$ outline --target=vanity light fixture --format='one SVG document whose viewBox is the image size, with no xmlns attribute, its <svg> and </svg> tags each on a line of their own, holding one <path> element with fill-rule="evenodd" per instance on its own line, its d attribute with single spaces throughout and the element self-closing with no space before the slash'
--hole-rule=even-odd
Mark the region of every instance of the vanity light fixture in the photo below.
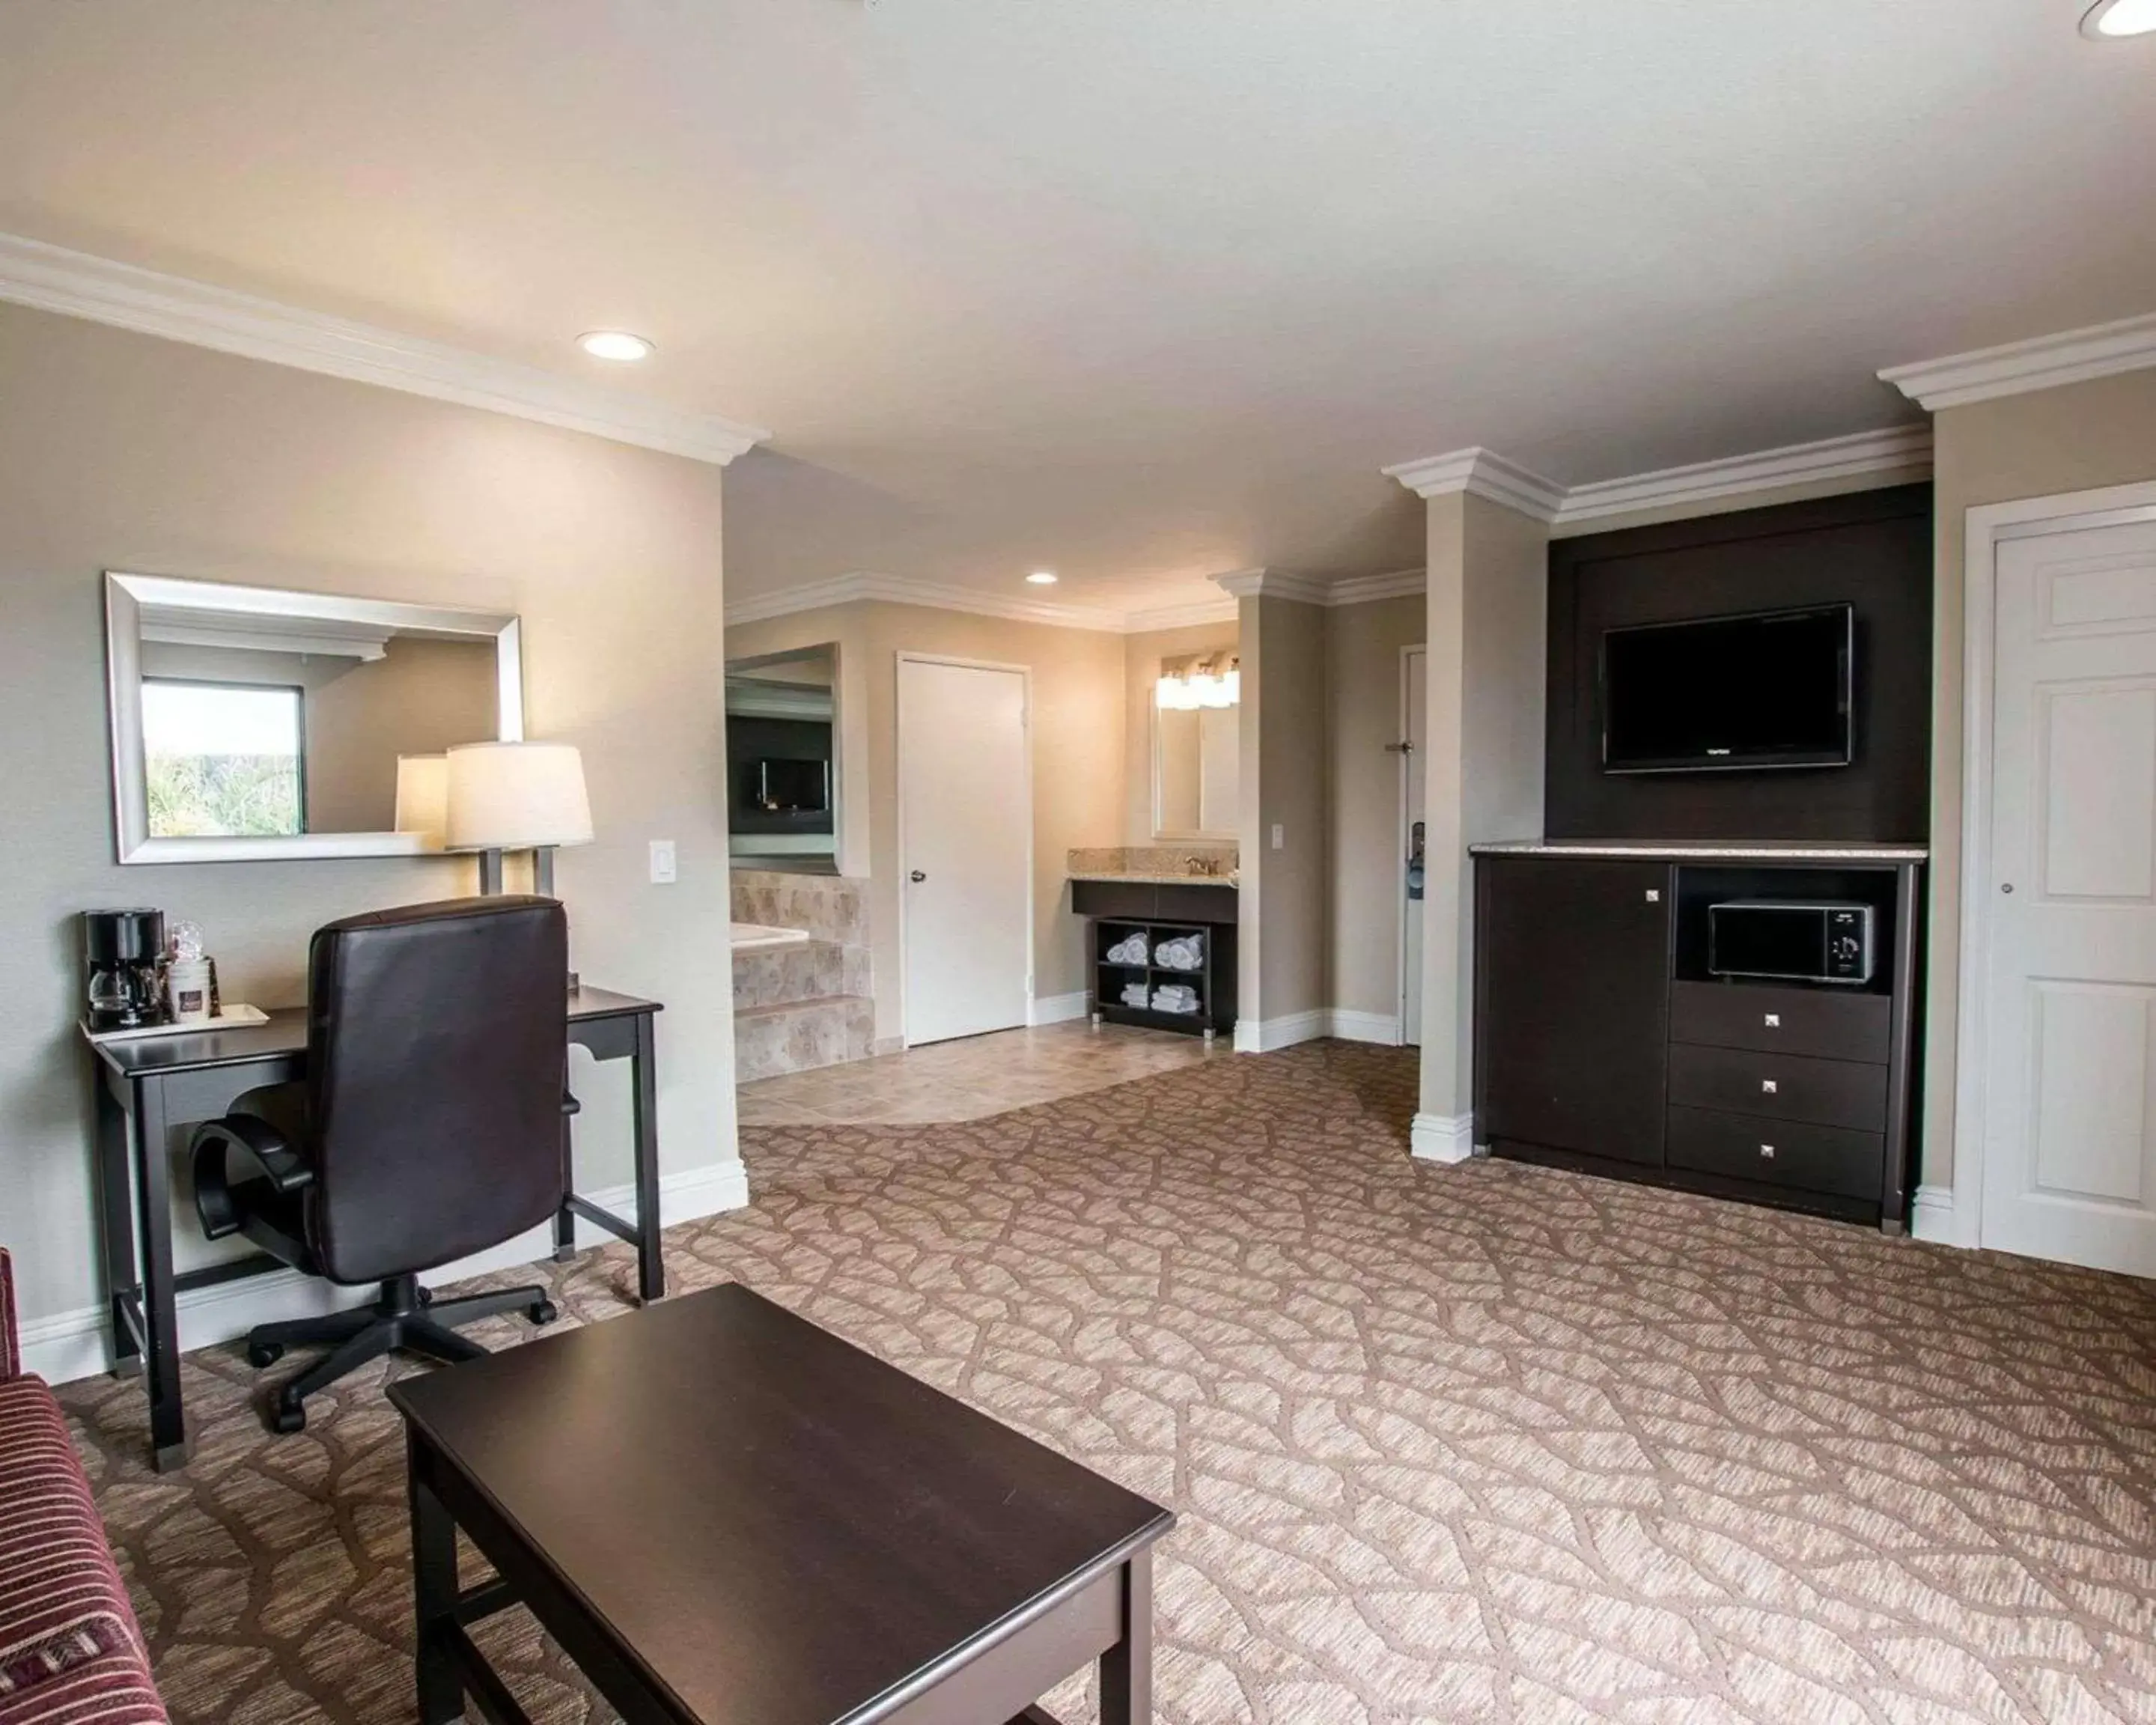
<svg viewBox="0 0 2156 1725">
<path fill-rule="evenodd" d="M 1024 578 L 1029 584 L 1045 586 L 1055 584 L 1059 578 L 1055 572 L 1043 570 L 1032 572 Z"/>
<path fill-rule="evenodd" d="M 602 330 L 587 332 L 578 338 L 578 346 L 588 354 L 597 358 L 621 362 L 634 362 L 648 357 L 654 351 L 654 344 L 645 338 L 627 331 Z"/>
<path fill-rule="evenodd" d="M 2112 40 L 2156 33 L 2156 0 L 2100 0 L 2083 15 L 2081 28 L 2084 35 L 2096 40 Z"/>
<path fill-rule="evenodd" d="M 1229 650 L 1209 655 L 1199 655 L 1176 664 L 1173 669 L 1165 666 L 1156 685 L 1156 706 L 1166 711 L 1193 711 L 1208 708 L 1224 709 L 1236 706 L 1240 700 L 1239 655 Z"/>
</svg>

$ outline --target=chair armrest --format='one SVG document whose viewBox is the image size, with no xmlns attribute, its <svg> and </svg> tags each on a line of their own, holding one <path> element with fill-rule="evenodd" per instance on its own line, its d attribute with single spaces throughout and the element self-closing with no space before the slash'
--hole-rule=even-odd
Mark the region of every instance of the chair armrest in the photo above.
<svg viewBox="0 0 2156 1725">
<path fill-rule="evenodd" d="M 228 1153 L 236 1148 L 252 1162 L 275 1191 L 285 1195 L 311 1185 L 316 1178 L 313 1168 L 269 1122 L 254 1116 L 234 1114 L 198 1126 L 189 1142 L 198 1213 L 208 1239 L 219 1240 L 239 1231 L 241 1221 L 231 1196 Z"/>
<path fill-rule="evenodd" d="M 0 1381 L 21 1375 L 21 1358 L 18 1322 L 15 1300 L 11 1255 L 5 1248 L 0 1248 Z"/>
</svg>

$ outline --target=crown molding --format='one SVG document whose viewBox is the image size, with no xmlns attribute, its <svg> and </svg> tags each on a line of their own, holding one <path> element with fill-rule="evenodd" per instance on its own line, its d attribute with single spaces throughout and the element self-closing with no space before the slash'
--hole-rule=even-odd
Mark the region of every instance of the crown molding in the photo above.
<svg viewBox="0 0 2156 1725">
<path fill-rule="evenodd" d="M 1427 583 L 1426 569 L 1419 567 L 1368 577 L 1347 578 L 1330 584 L 1325 602 L 1329 607 L 1341 607 L 1423 593 Z"/>
<path fill-rule="evenodd" d="M 1475 495 L 1543 522 L 1553 521 L 1566 495 L 1564 487 L 1485 448 L 1477 446 L 1385 468 L 1383 472 L 1425 499 L 1464 492 Z"/>
<path fill-rule="evenodd" d="M 1225 596 L 1216 600 L 1130 612 L 1123 617 L 1122 632 L 1132 634 L 1185 627 L 1236 622 L 1240 614 L 1238 601 Z"/>
<path fill-rule="evenodd" d="M 1224 591 L 1239 601 L 1246 597 L 1268 597 L 1317 605 L 1327 603 L 1328 583 L 1284 571 L 1260 568 L 1214 575 L 1212 578 Z"/>
<path fill-rule="evenodd" d="M 1045 625 L 1122 634 L 1128 631 L 1127 614 L 1118 611 L 1014 598 L 896 576 L 858 571 L 829 579 L 727 603 L 725 612 L 726 624 L 737 626 L 848 603 L 873 602 L 913 605 Z"/>
<path fill-rule="evenodd" d="M 1565 492 L 1553 523 L 1560 527 L 1616 515 L 1711 501 L 1744 493 L 1812 482 L 1930 472 L 1933 438 L 1929 426 L 1903 426 L 1840 437 L 1573 487 Z"/>
<path fill-rule="evenodd" d="M 550 371 L 10 235 L 0 234 L 0 300 L 276 364 L 506 414 L 722 466 L 771 435 L 721 417 L 629 395 Z"/>
<path fill-rule="evenodd" d="M 1876 374 L 1929 412 L 2156 367 L 2156 313 L 1936 359 L 1887 368 Z"/>
<path fill-rule="evenodd" d="M 1899 426 L 1565 488 L 1481 447 L 1383 469 L 1383 472 L 1426 499 L 1463 491 L 1484 497 L 1556 528 L 1643 511 L 1702 504 L 1746 493 L 1800 484 L 1928 475 L 1932 464 L 1932 434 L 1928 426 Z M 1367 597 L 1384 596 L 1373 586 Z"/>
</svg>

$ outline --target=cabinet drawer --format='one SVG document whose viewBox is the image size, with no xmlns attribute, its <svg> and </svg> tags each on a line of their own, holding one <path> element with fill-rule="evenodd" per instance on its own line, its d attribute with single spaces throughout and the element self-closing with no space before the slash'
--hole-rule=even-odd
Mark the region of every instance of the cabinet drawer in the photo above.
<svg viewBox="0 0 2156 1725">
<path fill-rule="evenodd" d="M 1082 880 L 1071 882 L 1072 909 L 1081 916 L 1149 922 L 1154 917 L 1159 890 L 1152 883 Z"/>
<path fill-rule="evenodd" d="M 1884 1134 L 1793 1122 L 1776 1122 L 1675 1105 L 1668 1111 L 1666 1154 L 1670 1167 L 1860 1199 L 1877 1199 L 1881 1190 L 1884 1161 Z"/>
<path fill-rule="evenodd" d="M 1161 884 L 1156 886 L 1155 917 L 1163 921 L 1178 921 L 1200 924 L 1233 925 L 1238 921 L 1238 889 L 1224 884 L 1192 885 Z"/>
<path fill-rule="evenodd" d="M 1869 1132 L 1883 1132 L 1887 1119 L 1888 1068 L 1884 1065 L 1771 1052 L 1677 1044 L 1671 1047 L 1671 1103 L 1765 1118 L 1844 1127 Z"/>
<path fill-rule="evenodd" d="M 1890 1058 L 1892 1000 L 1884 995 L 1728 983 L 1679 981 L 1672 990 L 1671 1035 L 1675 1042 L 1886 1064 Z"/>
</svg>

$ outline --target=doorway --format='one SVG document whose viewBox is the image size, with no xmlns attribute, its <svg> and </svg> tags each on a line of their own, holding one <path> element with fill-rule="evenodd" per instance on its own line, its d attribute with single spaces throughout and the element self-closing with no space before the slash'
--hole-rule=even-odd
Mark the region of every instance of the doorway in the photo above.
<svg viewBox="0 0 2156 1725">
<path fill-rule="evenodd" d="M 1032 984 L 1032 809 L 1029 736 L 1029 674 L 1022 668 L 901 653 L 896 668 L 901 936 L 905 1040 L 909 1047 L 1022 1026 L 1029 1020 Z"/>
<path fill-rule="evenodd" d="M 2156 487 L 2051 501 L 2081 511 L 2044 516 L 2041 502 L 1970 511 L 1963 999 L 1955 1205 L 1967 1190 L 1978 1212 L 1971 1244 L 2143 1276 L 2156 1276 Z M 2140 506 L 2087 507 L 2137 498 Z"/>
<path fill-rule="evenodd" d="M 1419 1047 L 1422 1039 L 1424 911 L 1423 893 L 1426 786 L 1427 647 L 1417 644 L 1402 649 L 1399 746 L 1401 786 L 1398 855 L 1401 860 L 1398 885 L 1400 908 L 1399 1040 L 1408 1046 Z"/>
</svg>

